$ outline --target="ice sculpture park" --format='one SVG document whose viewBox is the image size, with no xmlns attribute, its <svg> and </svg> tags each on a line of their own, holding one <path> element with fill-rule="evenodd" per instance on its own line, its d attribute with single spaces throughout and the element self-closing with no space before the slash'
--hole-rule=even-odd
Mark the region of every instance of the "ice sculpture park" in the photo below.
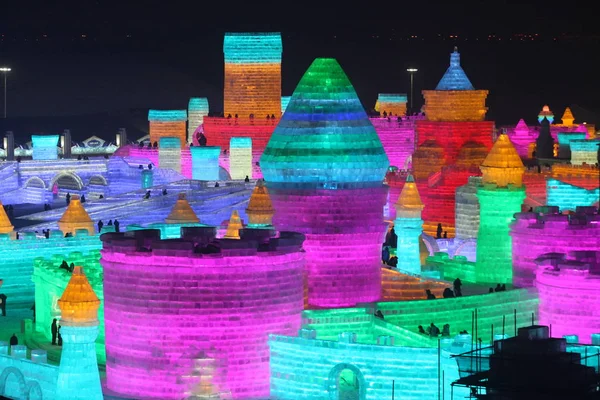
<svg viewBox="0 0 600 400">
<path fill-rule="evenodd" d="M 581 123 L 568 107 L 558 120 L 549 106 L 505 128 L 486 118 L 489 92 L 468 79 L 467 70 L 476 68 L 475 55 L 451 51 L 448 68 L 436 87 L 421 91 L 425 103 L 419 114 L 407 109 L 407 94 L 383 92 L 375 99 L 360 99 L 342 65 L 332 58 L 316 58 L 289 95 L 281 96 L 283 42 L 280 33 L 226 33 L 223 44 L 225 82 L 223 114 L 212 114 L 206 97 L 182 98 L 180 109 L 148 111 L 147 136 L 134 140 L 122 129 L 111 143 L 97 137 L 73 146 L 69 129 L 61 133 L 6 132 L 0 162 L 0 393 L 2 399 L 342 400 L 506 398 L 518 380 L 521 389 L 562 395 L 569 385 L 570 393 L 593 392 L 600 382 L 600 289 L 599 138 L 593 125 Z M 30 145 L 16 146 L 16 135 L 26 135 Z M 527 375 L 539 367 L 550 380 Z M 535 369 L 523 354 L 537 354 Z M 375 113 L 365 112 L 365 101 L 373 102 Z M 506 378 L 509 366 L 520 378 Z"/>
</svg>

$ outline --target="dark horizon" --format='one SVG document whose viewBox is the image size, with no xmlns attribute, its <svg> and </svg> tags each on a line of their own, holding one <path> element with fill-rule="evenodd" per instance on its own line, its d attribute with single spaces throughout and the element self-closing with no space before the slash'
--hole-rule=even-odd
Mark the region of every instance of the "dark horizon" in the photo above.
<svg viewBox="0 0 600 400">
<path fill-rule="evenodd" d="M 421 90 L 434 88 L 448 66 L 449 55 L 455 45 L 459 48 L 463 67 L 476 89 L 489 89 L 487 119 L 496 121 L 498 125 L 515 124 L 522 117 L 529 124 L 536 123 L 537 112 L 547 103 L 559 119 L 566 106 L 576 105 L 592 114 L 600 115 L 600 82 L 596 70 L 600 37 L 595 23 L 588 23 L 589 13 L 582 14 L 574 5 L 559 14 L 553 6 L 495 4 L 496 12 L 482 13 L 475 7 L 479 2 L 468 8 L 444 5 L 429 14 L 417 12 L 418 6 L 405 7 L 394 6 L 355 10 L 328 6 L 316 17 L 306 19 L 307 10 L 300 10 L 292 17 L 269 7 L 244 13 L 243 8 L 217 12 L 206 8 L 191 8 L 187 13 L 175 2 L 157 10 L 158 2 L 150 1 L 142 7 L 122 6 L 118 15 L 98 1 L 85 5 L 70 2 L 71 14 L 66 14 L 59 9 L 38 8 L 27 18 L 14 18 L 5 27 L 0 43 L 0 63 L 14 68 L 8 76 L 8 117 L 76 115 L 149 108 L 186 108 L 188 97 L 209 97 L 211 111 L 222 111 L 223 65 L 222 42 L 226 31 L 281 31 L 283 40 L 282 95 L 291 95 L 301 76 L 316 57 L 336 57 L 349 77 L 367 111 L 373 108 L 378 93 L 410 93 L 407 67 L 419 68 L 414 81 L 415 109 L 422 105 Z M 331 13 L 339 18 L 325 18 Z"/>
</svg>

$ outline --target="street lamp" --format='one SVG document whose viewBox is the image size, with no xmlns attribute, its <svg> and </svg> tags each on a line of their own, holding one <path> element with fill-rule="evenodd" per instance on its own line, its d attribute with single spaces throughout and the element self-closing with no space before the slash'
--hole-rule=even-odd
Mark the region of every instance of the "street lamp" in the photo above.
<svg viewBox="0 0 600 400">
<path fill-rule="evenodd" d="M 413 106 L 413 92 L 414 74 L 419 70 L 415 68 L 408 68 L 406 71 L 410 73 L 410 108 L 412 112 Z"/>
<path fill-rule="evenodd" d="M 0 73 L 1 71 L 4 75 L 4 109 L 3 118 L 6 119 L 7 115 L 7 76 L 9 71 L 10 73 L 11 69 L 12 68 L 6 67 L 0 67 Z"/>
</svg>

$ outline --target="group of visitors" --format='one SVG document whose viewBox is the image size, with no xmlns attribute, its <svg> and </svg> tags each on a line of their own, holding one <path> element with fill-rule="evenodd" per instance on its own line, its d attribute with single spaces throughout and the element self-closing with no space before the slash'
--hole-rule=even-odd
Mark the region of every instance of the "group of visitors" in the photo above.
<svg viewBox="0 0 600 400">
<path fill-rule="evenodd" d="M 444 324 L 442 330 L 442 331 L 432 322 L 425 330 L 422 325 L 418 325 L 418 332 L 422 334 L 427 335 L 431 337 L 437 337 L 441 334 L 442 337 L 449 337 L 450 335 L 450 325 L 448 324 Z"/>
<path fill-rule="evenodd" d="M 108 221 L 107 226 L 114 226 L 116 234 L 120 232 L 120 222 L 116 219 L 115 218 L 114 223 L 112 219 Z M 104 224 L 102 220 L 99 220 L 97 224 L 99 234 L 100 232 L 101 234 L 102 229 L 104 226 Z"/>
</svg>

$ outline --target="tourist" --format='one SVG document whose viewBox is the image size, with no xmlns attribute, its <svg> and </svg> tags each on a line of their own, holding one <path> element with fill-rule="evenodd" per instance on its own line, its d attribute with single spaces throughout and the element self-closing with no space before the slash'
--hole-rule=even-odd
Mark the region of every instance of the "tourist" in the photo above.
<svg viewBox="0 0 600 400">
<path fill-rule="evenodd" d="M 462 289 L 461 291 L 462 283 L 460 279 L 461 278 L 456 278 L 453 283 L 454 294 L 456 298 L 462 296 Z"/>
<path fill-rule="evenodd" d="M 110 226 L 114 225 L 113 224 L 112 218 L 111 220 L 109 220 L 107 225 Z"/>
<path fill-rule="evenodd" d="M 453 291 L 449 288 L 445 288 L 443 292 L 443 298 L 454 298 L 455 296 Z"/>
<path fill-rule="evenodd" d="M 398 257 L 396 256 L 391 256 L 387 264 L 389 266 L 393 268 L 397 267 L 398 261 Z"/>
<path fill-rule="evenodd" d="M 430 326 L 429 333 L 430 336 L 432 337 L 436 337 L 439 335 L 440 331 L 438 327 L 432 322 Z"/>
<path fill-rule="evenodd" d="M 97 224 L 98 228 L 98 231 L 100 234 L 104 225 L 103 221 L 101 220 L 99 220 Z"/>
<path fill-rule="evenodd" d="M 215 186 L 213 187 L 220 187 L 218 180 L 216 183 L 215 181 Z"/>
<path fill-rule="evenodd" d="M 375 315 L 377 318 L 384 319 L 384 316 L 382 312 L 380 311 L 382 310 L 377 310 L 375 313 Z"/>
<path fill-rule="evenodd" d="M 420 326 L 419 324 L 418 328 L 418 332 L 421 334 L 426 334 L 426 332 L 421 324 Z"/>
<path fill-rule="evenodd" d="M 70 193 L 67 193 L 66 198 L 65 196 L 66 200 L 66 204 L 69 205 L 71 197 Z"/>
<path fill-rule="evenodd" d="M 163 188 L 162 193 L 163 196 L 166 196 L 167 194 L 167 189 L 165 188 Z"/>
<path fill-rule="evenodd" d="M 449 324 L 445 324 L 444 323 L 443 328 L 441 333 L 442 337 L 449 337 L 450 335 L 450 328 Z"/>
<path fill-rule="evenodd" d="M 442 238 L 442 234 L 443 230 L 441 222 L 440 224 L 439 222 L 437 226 L 436 239 L 440 239 Z"/>
<path fill-rule="evenodd" d="M 54 318 L 51 325 L 51 334 L 52 340 L 51 344 L 53 345 L 57 345 L 57 341 L 58 327 L 57 320 L 58 319 Z"/>
<path fill-rule="evenodd" d="M 247 184 L 248 183 L 250 182 L 249 176 L 247 174 L 244 180 Z"/>
<path fill-rule="evenodd" d="M 61 328 L 61 325 L 58 325 L 57 333 L 58 339 L 58 346 L 62 346 L 62 337 L 60 332 Z"/>
<path fill-rule="evenodd" d="M 71 263 L 69 267 L 69 272 L 73 272 L 74 271 L 74 267 L 75 267 L 74 263 Z"/>
<path fill-rule="evenodd" d="M 69 266 L 67 262 L 64 260 L 63 260 L 59 268 L 60 269 L 64 269 L 68 271 L 69 270 Z"/>
<path fill-rule="evenodd" d="M 426 289 L 426 295 L 428 300 L 432 299 L 436 299 L 436 296 L 432 293 L 430 289 Z"/>
<path fill-rule="evenodd" d="M 387 265 L 390 259 L 390 254 L 389 247 L 387 246 L 383 246 L 382 253 L 382 262 Z"/>
<path fill-rule="evenodd" d="M 495 292 L 499 292 L 502 291 L 502 288 L 500 284 L 498 283 L 496 287 L 495 288 Z"/>
<path fill-rule="evenodd" d="M 80 199 L 81 203 L 85 203 L 86 201 L 85 195 L 83 194 L 82 194 Z"/>
<path fill-rule="evenodd" d="M 506 291 L 506 284 L 502 284 L 501 287 L 501 291 Z"/>
<path fill-rule="evenodd" d="M 10 339 L 10 346 L 13 346 L 18 345 L 19 342 L 17 337 L 15 333 L 14 332 Z"/>
<path fill-rule="evenodd" d="M 120 232 L 120 224 L 118 220 L 116 218 L 114 221 L 115 232 L 118 233 Z"/>
<path fill-rule="evenodd" d="M 444 239 L 447 239 L 448 238 L 447 233 L 447 231 L 444 231 L 443 236 Z"/>
<path fill-rule="evenodd" d="M 7 298 L 6 294 L 2 293 L 0 293 L 0 308 L 3 317 L 6 317 L 6 302 Z"/>
</svg>

